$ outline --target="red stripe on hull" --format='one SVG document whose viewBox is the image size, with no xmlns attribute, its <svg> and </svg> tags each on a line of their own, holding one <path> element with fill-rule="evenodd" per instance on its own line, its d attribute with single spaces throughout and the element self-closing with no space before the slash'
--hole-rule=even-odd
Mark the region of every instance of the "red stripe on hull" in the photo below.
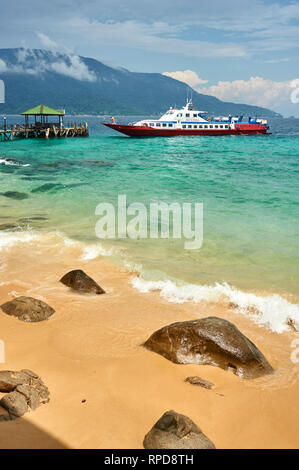
<svg viewBox="0 0 299 470">
<path fill-rule="evenodd" d="M 154 129 L 150 127 L 146 126 L 122 125 L 115 124 L 102 122 L 102 124 L 108 127 L 128 136 L 137 137 L 166 137 L 182 135 L 205 135 L 214 136 L 252 134 L 267 134 L 267 129 L 265 125 L 240 125 L 235 129 L 219 129 L 215 130 L 203 129 Z"/>
</svg>

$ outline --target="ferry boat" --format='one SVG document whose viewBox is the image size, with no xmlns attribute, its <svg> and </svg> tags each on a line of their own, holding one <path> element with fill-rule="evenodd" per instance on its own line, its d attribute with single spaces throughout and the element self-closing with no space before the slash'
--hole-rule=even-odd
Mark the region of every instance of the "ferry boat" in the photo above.
<svg viewBox="0 0 299 470">
<path fill-rule="evenodd" d="M 254 118 L 249 117 L 247 120 L 243 120 L 243 116 L 213 117 L 211 119 L 206 111 L 200 111 L 193 109 L 192 100 L 187 100 L 186 105 L 180 109 L 170 108 L 159 120 L 151 119 L 142 120 L 135 123 L 123 124 L 117 124 L 113 116 L 110 122 L 102 122 L 102 124 L 123 134 L 134 137 L 143 137 L 189 135 L 206 135 L 215 136 L 224 135 L 257 134 L 269 134 L 268 129 L 267 120 Z"/>
</svg>

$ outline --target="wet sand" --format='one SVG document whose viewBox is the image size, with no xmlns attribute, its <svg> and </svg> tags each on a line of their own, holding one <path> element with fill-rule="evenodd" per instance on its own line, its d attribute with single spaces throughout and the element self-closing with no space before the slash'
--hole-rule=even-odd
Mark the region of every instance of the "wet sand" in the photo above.
<svg viewBox="0 0 299 470">
<path fill-rule="evenodd" d="M 18 370 L 28 368 L 39 374 L 49 388 L 51 395 L 49 403 L 15 421 L 0 423 L 0 448 L 142 448 L 143 437 L 166 410 L 173 409 L 190 417 L 219 448 L 299 448 L 298 421 L 299 365 L 291 362 L 291 342 L 297 335 L 293 333 L 278 334 L 257 326 L 250 319 L 232 312 L 227 305 L 213 304 L 170 304 L 156 293 L 141 294 L 129 284 L 133 274 L 121 267 L 112 265 L 104 256 L 89 261 L 80 259 L 83 249 L 77 244 L 66 245 L 55 236 L 14 245 L 0 252 L 0 304 L 22 294 L 45 300 L 57 312 L 47 321 L 39 323 L 24 323 L 0 311 L 0 339 L 4 340 L 6 361 L 0 369 Z M 204 317 L 216 315 L 230 320 L 259 347 L 275 369 L 275 375 L 250 381 L 244 380 L 228 372 L 212 366 L 176 365 L 156 354 L 146 350 L 140 346 L 154 330 L 172 322 Z M 67 272 L 78 268 L 83 269 L 105 289 L 108 294 L 97 296 L 74 293 L 57 281 Z M 191 375 L 197 375 L 216 384 L 211 391 L 185 383 L 184 379 Z"/>
</svg>

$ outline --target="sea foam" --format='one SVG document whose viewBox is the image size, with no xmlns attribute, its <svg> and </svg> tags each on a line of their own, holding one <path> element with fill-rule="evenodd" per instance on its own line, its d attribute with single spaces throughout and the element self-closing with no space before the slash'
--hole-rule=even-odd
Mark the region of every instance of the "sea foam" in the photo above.
<svg viewBox="0 0 299 470">
<path fill-rule="evenodd" d="M 134 287 L 143 293 L 154 291 L 159 291 L 161 296 L 170 302 L 179 303 L 191 302 L 196 303 L 204 302 L 217 303 L 225 303 L 230 305 L 236 313 L 248 316 L 258 325 L 266 327 L 276 333 L 281 333 L 291 329 L 290 323 L 299 331 L 299 305 L 293 304 L 277 294 L 262 297 L 255 294 L 241 291 L 225 283 L 216 283 L 213 285 L 178 284 L 170 280 L 164 281 L 156 281 L 146 280 L 141 277 L 134 277 L 131 282 Z"/>
<path fill-rule="evenodd" d="M 11 232 L 3 231 L 0 232 L 0 251 L 1 251 L 7 248 L 10 248 L 15 245 L 19 243 L 29 243 L 34 240 L 35 240 L 39 237 L 38 236 L 35 232 L 28 230 L 24 231 L 15 231 Z"/>
<path fill-rule="evenodd" d="M 30 166 L 30 164 L 26 164 L 17 160 L 8 158 L 0 158 L 0 164 L 8 165 L 13 166 Z"/>
</svg>

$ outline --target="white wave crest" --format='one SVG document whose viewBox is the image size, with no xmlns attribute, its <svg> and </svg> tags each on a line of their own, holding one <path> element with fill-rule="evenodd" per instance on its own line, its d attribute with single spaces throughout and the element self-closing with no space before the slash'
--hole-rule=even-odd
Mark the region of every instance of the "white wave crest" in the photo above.
<svg viewBox="0 0 299 470">
<path fill-rule="evenodd" d="M 215 285 L 205 285 L 185 284 L 179 285 L 172 281 L 148 281 L 140 277 L 134 277 L 131 282 L 133 286 L 142 293 L 146 293 L 152 291 L 160 291 L 160 296 L 171 302 L 179 303 L 192 302 L 196 303 L 205 302 L 219 303 L 218 302 L 231 304 L 235 312 L 241 314 L 248 316 L 257 324 L 268 328 L 274 332 L 281 333 L 291 329 L 290 323 L 299 331 L 299 305 L 293 304 L 277 294 L 262 297 L 252 293 L 247 293 L 239 290 L 225 283 L 215 283 Z"/>
<path fill-rule="evenodd" d="M 16 231 L 12 232 L 2 231 L 0 233 L 0 251 L 11 247 L 19 243 L 29 243 L 34 240 L 38 239 L 38 234 L 32 231 L 28 230 L 29 231 Z"/>
<path fill-rule="evenodd" d="M 0 158 L 0 164 L 15 166 L 30 166 L 30 164 L 26 164 L 22 162 L 20 162 L 14 159 L 6 158 Z"/>
<path fill-rule="evenodd" d="M 110 256 L 112 255 L 114 251 L 112 248 L 108 249 L 103 248 L 103 247 L 100 243 L 98 244 L 91 245 L 84 247 L 82 255 L 80 259 L 85 260 L 91 260 L 96 258 L 101 255 L 102 256 Z"/>
</svg>

